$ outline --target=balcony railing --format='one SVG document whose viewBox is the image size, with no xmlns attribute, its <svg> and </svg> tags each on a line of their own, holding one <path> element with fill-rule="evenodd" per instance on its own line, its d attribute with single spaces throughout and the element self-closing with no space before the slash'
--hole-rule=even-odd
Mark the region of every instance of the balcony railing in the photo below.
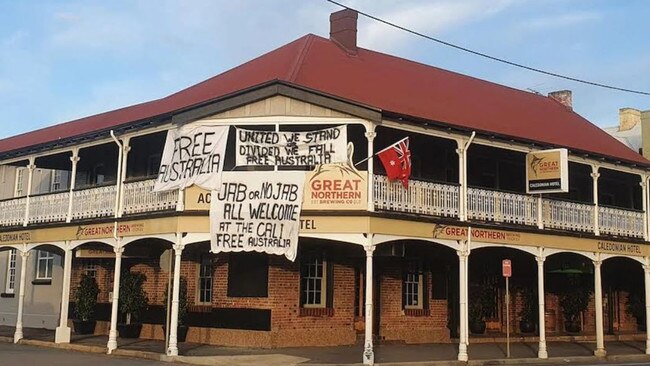
<svg viewBox="0 0 650 366">
<path fill-rule="evenodd" d="M 380 210 L 396 211 L 435 216 L 458 217 L 459 207 L 459 186 L 422 181 L 410 180 L 408 189 L 404 189 L 400 182 L 391 182 L 384 176 L 374 176 L 375 207 Z"/>
<path fill-rule="evenodd" d="M 82 189 L 73 191 L 72 206 L 72 220 L 82 219 L 108 217 L 113 216 L 115 212 L 115 203 L 117 191 L 116 185 L 108 185 L 106 186 Z"/>
<path fill-rule="evenodd" d="M 153 192 L 155 180 L 141 180 L 143 181 L 132 182 L 124 184 L 124 214 L 130 214 L 160 211 L 176 209 L 178 201 L 178 191 L 174 190 L 163 192 Z"/>
<path fill-rule="evenodd" d="M 374 186 L 375 208 L 379 210 L 394 211 L 435 216 L 447 216 L 458 217 L 459 207 L 459 186 L 452 184 L 432 183 L 415 180 L 409 180 L 409 189 L 404 189 L 400 182 L 389 182 L 385 176 L 374 176 Z M 478 188 L 468 187 L 467 192 L 467 218 L 473 220 L 509 223 L 522 225 L 539 226 L 539 199 L 529 195 Z M 541 214 L 542 226 L 548 228 L 585 232 L 595 232 L 595 205 L 546 198 L 542 200 Z M 644 234 L 644 212 L 605 207 L 598 207 L 599 231 L 604 234 L 642 238 Z"/>
<path fill-rule="evenodd" d="M 0 201 L 0 223 L 4 226 L 18 226 L 23 225 L 25 218 L 26 204 L 26 200 L 25 196 L 20 198 Z"/>
<path fill-rule="evenodd" d="M 460 189 L 459 185 L 415 180 L 410 180 L 406 190 L 400 182 L 390 182 L 385 176 L 375 175 L 374 180 L 374 207 L 380 211 L 390 211 L 441 217 L 459 217 Z M 534 226 L 539 226 L 540 200 L 530 195 L 469 187 L 467 191 L 467 216 L 469 220 L 476 220 Z M 29 210 L 26 197 L 0 201 L 0 227 L 23 226 L 27 209 L 29 224 L 63 222 L 67 220 L 70 201 L 70 192 L 59 192 L 29 197 Z M 595 232 L 595 205 L 544 198 L 541 205 L 541 227 L 584 232 Z M 153 193 L 154 179 L 125 183 L 123 188 L 124 196 L 122 202 L 124 215 L 173 210 L 177 208 L 179 197 L 177 191 Z M 112 185 L 73 190 L 71 220 L 100 218 L 114 216 L 117 187 Z M 645 212 L 600 206 L 597 213 L 599 231 L 603 234 L 640 238 L 644 237 Z"/>
<path fill-rule="evenodd" d="M 62 222 L 67 219 L 70 196 L 69 190 L 68 192 L 63 192 L 39 195 L 30 197 L 29 219 L 29 223 L 39 223 Z"/>
<path fill-rule="evenodd" d="M 586 232 L 593 232 L 595 227 L 594 222 L 594 212 L 595 206 L 587 204 L 565 201 L 547 199 L 543 199 L 543 223 L 545 227 L 567 230 L 572 230 Z"/>
<path fill-rule="evenodd" d="M 643 237 L 644 227 L 644 212 L 640 211 L 633 211 L 601 206 L 598 207 L 599 227 L 600 232 L 613 235 L 637 237 Z"/>
<path fill-rule="evenodd" d="M 468 207 L 468 218 L 486 221 L 502 222 L 527 225 L 536 225 L 538 208 L 538 201 L 534 197 L 514 193 L 497 191 L 479 188 L 475 188 L 469 187 L 467 191 Z"/>
</svg>

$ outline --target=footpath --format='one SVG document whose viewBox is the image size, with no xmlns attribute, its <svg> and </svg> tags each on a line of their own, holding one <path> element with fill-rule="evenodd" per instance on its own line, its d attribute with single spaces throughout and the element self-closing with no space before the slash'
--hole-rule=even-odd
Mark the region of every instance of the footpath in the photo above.
<svg viewBox="0 0 650 366">
<path fill-rule="evenodd" d="M 520 365 L 579 364 L 614 362 L 650 362 L 650 355 L 645 355 L 645 341 L 631 339 L 625 340 L 610 337 L 606 343 L 607 357 L 597 358 L 593 356 L 595 342 L 587 340 L 572 340 L 552 341 L 548 343 L 549 358 L 545 360 L 537 359 L 537 346 L 535 342 L 520 341 L 511 344 L 511 358 L 506 358 L 505 343 L 474 342 L 470 339 L 469 354 L 470 362 L 460 362 L 456 360 L 457 344 L 438 344 L 408 345 L 400 343 L 382 343 L 375 346 L 375 364 L 387 366 L 461 365 Z M 180 356 L 170 357 L 164 354 L 164 343 L 160 341 L 141 339 L 118 339 L 118 348 L 111 356 L 139 358 L 167 362 L 201 365 L 229 366 L 250 365 L 280 366 L 289 365 L 361 365 L 362 345 L 330 347 L 314 347 L 266 349 L 236 348 L 187 343 L 180 343 Z M 24 330 L 25 338 L 19 341 L 20 344 L 99 354 L 106 354 L 107 336 L 74 336 L 70 344 L 55 344 L 53 331 L 29 328 Z M 0 342 L 12 343 L 13 327 L 0 326 Z"/>
</svg>

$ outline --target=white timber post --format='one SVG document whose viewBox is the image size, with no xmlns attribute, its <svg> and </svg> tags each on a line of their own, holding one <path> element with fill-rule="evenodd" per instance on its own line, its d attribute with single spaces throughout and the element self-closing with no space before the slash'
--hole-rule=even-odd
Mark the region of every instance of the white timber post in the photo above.
<svg viewBox="0 0 650 366">
<path fill-rule="evenodd" d="M 30 157 L 28 167 L 27 165 L 28 171 L 28 179 L 26 199 L 25 212 L 24 221 L 23 226 L 27 226 L 29 222 L 30 202 L 30 198 L 32 189 L 33 179 L 33 173 L 36 167 L 35 162 L 35 157 Z"/>
<path fill-rule="evenodd" d="M 464 212 L 466 197 L 464 193 L 464 184 L 465 164 L 463 145 L 464 147 L 464 141 L 460 139 L 456 140 L 458 147 L 456 150 L 459 158 L 458 176 L 459 192 L 459 201 L 458 214 L 460 222 L 466 220 L 465 210 Z"/>
<path fill-rule="evenodd" d="M 71 272 L 72 262 L 72 251 L 69 247 L 71 242 L 66 241 L 65 245 L 66 247 L 64 255 L 63 281 L 62 285 L 61 306 L 60 321 L 59 325 L 56 329 L 55 336 L 55 343 L 70 343 L 71 330 L 68 326 L 69 299 L 70 293 Z"/>
<path fill-rule="evenodd" d="M 641 180 L 640 185 L 642 189 L 642 209 L 644 214 L 643 217 L 643 239 L 648 242 L 649 236 L 649 232 L 648 207 L 648 183 L 646 175 L 641 175 Z"/>
<path fill-rule="evenodd" d="M 367 154 L 368 158 L 367 162 L 368 186 L 367 190 L 368 192 L 368 211 L 373 212 L 374 210 L 374 196 L 375 198 L 374 189 L 374 157 L 373 159 L 374 151 L 374 139 L 376 135 L 375 129 L 376 127 L 373 123 L 369 122 L 365 125 L 366 131 L 365 135 L 367 139 Z"/>
<path fill-rule="evenodd" d="M 645 303 L 646 325 L 646 344 L 645 353 L 650 355 L 650 257 L 644 257 L 645 265 L 643 266 L 644 272 L 645 297 Z"/>
<path fill-rule="evenodd" d="M 25 286 L 26 275 L 27 259 L 30 254 L 26 247 L 19 251 L 21 258 L 21 264 L 20 279 L 19 290 L 18 305 L 17 314 L 16 327 L 14 335 L 14 343 L 16 343 L 23 338 L 23 310 L 24 306 Z"/>
<path fill-rule="evenodd" d="M 468 290 L 467 281 L 467 262 L 469 254 L 468 243 L 464 241 L 460 241 L 460 249 L 456 252 L 459 258 L 459 298 L 460 324 L 459 326 L 460 330 L 458 356 L 458 360 L 464 362 L 468 361 L 468 324 L 467 301 Z"/>
<path fill-rule="evenodd" d="M 604 345 L 604 337 L 603 314 L 602 291 L 601 268 L 602 262 L 600 259 L 600 254 L 596 254 L 596 260 L 593 261 L 594 267 L 594 291 L 595 305 L 596 327 L 596 349 L 593 354 L 598 357 L 606 357 L 606 351 Z"/>
<path fill-rule="evenodd" d="M 120 180 L 119 185 L 119 198 L 118 217 L 122 217 L 124 212 L 124 184 L 126 180 L 127 172 L 128 154 L 131 150 L 130 141 L 130 137 L 124 137 L 122 145 L 122 153 L 121 170 L 120 175 L 118 179 Z"/>
<path fill-rule="evenodd" d="M 539 248 L 539 255 L 535 257 L 537 262 L 538 284 L 538 313 L 539 341 L 538 358 L 543 359 L 549 358 L 548 357 L 545 334 L 545 296 L 544 273 L 544 265 L 545 259 L 543 251 L 543 248 Z"/>
<path fill-rule="evenodd" d="M 366 252 L 366 263 L 365 286 L 366 290 L 365 303 L 365 334 L 363 358 L 363 365 L 374 365 L 373 329 L 373 297 L 374 293 L 373 288 L 373 253 L 375 248 L 372 244 L 372 234 L 368 234 L 368 244 L 364 248 Z"/>
<path fill-rule="evenodd" d="M 184 189 L 179 189 L 178 192 L 178 199 L 176 209 L 177 212 L 181 212 L 184 211 L 184 201 L 185 193 Z"/>
<path fill-rule="evenodd" d="M 71 163 L 71 174 L 69 192 L 69 199 L 67 217 L 66 222 L 70 223 L 72 221 L 73 213 L 73 200 L 74 190 L 76 187 L 76 179 L 78 162 L 80 161 L 79 152 L 79 148 L 74 148 L 72 151 L 72 156 L 70 157 Z"/>
<path fill-rule="evenodd" d="M 167 351 L 167 356 L 178 356 L 178 337 L 177 333 L 178 327 L 179 303 L 180 293 L 180 283 L 181 261 L 182 252 L 184 248 L 182 241 L 182 234 L 178 233 L 176 235 L 176 243 L 174 246 L 174 251 L 175 255 L 173 277 L 172 299 L 171 308 L 171 316 L 169 328 L 169 345 Z"/>
<path fill-rule="evenodd" d="M 107 344 L 108 354 L 111 354 L 113 350 L 117 349 L 117 320 L 118 312 L 119 292 L 120 284 L 121 266 L 122 254 L 124 249 L 121 245 L 121 240 L 117 240 L 114 250 L 115 254 L 115 262 L 114 275 L 111 314 L 111 319 L 108 343 Z"/>
<path fill-rule="evenodd" d="M 540 230 L 544 229 L 544 220 L 543 222 L 544 216 L 544 209 L 543 204 L 544 202 L 541 194 L 539 194 L 537 198 L 537 225 Z"/>
<path fill-rule="evenodd" d="M 593 182 L 593 192 L 594 214 L 594 235 L 600 235 L 599 209 L 598 190 L 598 179 L 600 176 L 599 167 L 595 165 L 592 165 L 592 171 L 591 175 Z"/>
</svg>

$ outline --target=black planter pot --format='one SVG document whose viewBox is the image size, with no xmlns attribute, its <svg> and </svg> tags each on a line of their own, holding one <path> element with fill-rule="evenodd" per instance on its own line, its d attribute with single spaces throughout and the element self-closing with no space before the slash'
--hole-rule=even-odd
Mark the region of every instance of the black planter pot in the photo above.
<svg viewBox="0 0 650 366">
<path fill-rule="evenodd" d="M 85 335 L 90 334 L 94 334 L 95 329 L 96 325 L 96 321 L 92 320 L 88 321 L 76 320 L 76 318 L 73 322 L 74 333 L 76 334 Z"/>
<path fill-rule="evenodd" d="M 177 341 L 180 342 L 185 342 L 189 328 L 188 326 L 184 325 L 179 325 L 177 329 Z M 164 333 L 166 338 L 167 333 L 165 324 L 162 327 Z"/>
<path fill-rule="evenodd" d="M 535 323 L 528 321 L 521 320 L 519 324 L 520 332 L 526 334 L 534 333 L 536 329 Z"/>
<path fill-rule="evenodd" d="M 117 329 L 119 333 L 119 337 L 124 338 L 139 338 L 141 331 L 142 327 L 142 323 L 136 323 L 128 324 L 118 323 L 117 325 Z"/>
<path fill-rule="evenodd" d="M 577 333 L 581 332 L 581 325 L 579 321 L 564 321 L 565 329 L 568 333 Z"/>
<path fill-rule="evenodd" d="M 484 334 L 486 330 L 486 325 L 485 321 L 479 320 L 474 320 L 469 322 L 469 328 L 471 333 L 476 334 Z"/>
</svg>

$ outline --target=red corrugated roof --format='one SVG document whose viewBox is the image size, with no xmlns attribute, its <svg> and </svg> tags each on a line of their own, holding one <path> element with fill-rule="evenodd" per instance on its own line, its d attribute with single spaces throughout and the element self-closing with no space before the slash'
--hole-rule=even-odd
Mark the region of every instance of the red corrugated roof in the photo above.
<svg viewBox="0 0 650 366">
<path fill-rule="evenodd" d="M 390 112 L 443 123 L 454 126 L 583 151 L 634 163 L 650 166 L 650 162 L 574 112 L 570 111 L 552 99 L 392 56 L 359 48 L 357 55 L 350 55 L 332 41 L 313 35 L 308 35 L 219 75 L 164 98 L 92 116 L 0 140 L 0 153 L 11 151 L 114 127 L 176 111 L 275 80 L 280 80 Z"/>
</svg>

